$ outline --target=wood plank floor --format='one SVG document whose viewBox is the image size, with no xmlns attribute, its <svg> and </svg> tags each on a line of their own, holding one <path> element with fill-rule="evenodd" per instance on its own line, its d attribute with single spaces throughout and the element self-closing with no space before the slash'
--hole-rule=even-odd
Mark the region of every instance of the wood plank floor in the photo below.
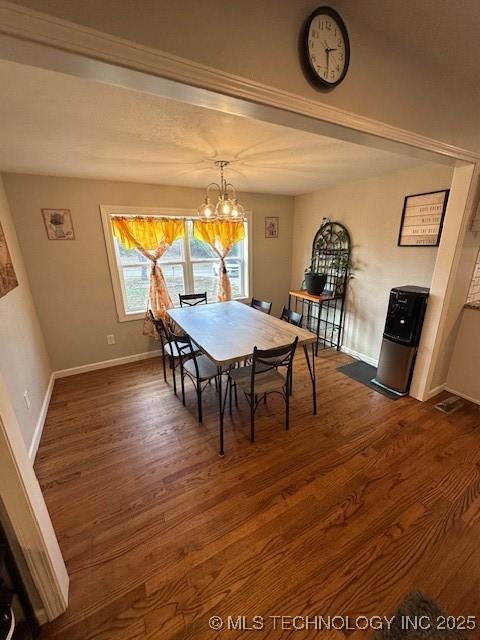
<svg viewBox="0 0 480 640">
<path fill-rule="evenodd" d="M 317 359 L 319 413 L 312 417 L 310 386 L 302 357 L 296 360 L 291 432 L 283 431 L 281 400 L 273 397 L 258 412 L 256 445 L 249 443 L 249 416 L 245 400 L 226 424 L 226 457 L 217 456 L 217 406 L 214 390 L 206 391 L 204 425 L 196 424 L 194 391 L 188 386 L 186 409 L 162 380 L 160 360 L 154 359 L 57 380 L 35 466 L 71 577 L 70 607 L 65 615 L 43 628 L 42 639 L 99 640 L 320 637 L 324 640 L 371 638 L 372 632 L 294 633 L 267 625 L 263 631 L 209 631 L 209 616 L 334 615 L 390 615 L 408 592 L 418 589 L 436 599 L 448 614 L 480 616 L 480 408 L 469 404 L 450 418 L 409 397 L 393 402 L 336 371 L 351 358 L 328 350 Z"/>
</svg>

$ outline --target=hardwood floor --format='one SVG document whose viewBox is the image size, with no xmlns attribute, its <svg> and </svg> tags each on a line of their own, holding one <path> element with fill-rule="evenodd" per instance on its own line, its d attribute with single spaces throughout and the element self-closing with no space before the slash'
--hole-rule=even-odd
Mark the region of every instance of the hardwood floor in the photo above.
<svg viewBox="0 0 480 640">
<path fill-rule="evenodd" d="M 42 639 L 103 640 L 238 638 L 286 638 L 298 635 L 266 622 L 264 631 L 210 631 L 209 616 L 251 616 L 292 615 L 390 615 L 408 592 L 419 589 L 435 599 L 451 615 L 480 615 L 480 408 L 470 404 L 450 417 L 407 397 L 394 402 L 344 376 L 335 369 L 351 358 L 330 350 L 317 359 L 319 416 L 311 416 L 310 384 L 302 357 L 296 359 L 290 433 L 283 430 L 282 401 L 274 397 L 258 410 L 257 444 L 249 444 L 249 413 L 243 398 L 232 419 L 226 418 L 226 457 L 217 456 L 217 406 L 214 390 L 205 393 L 204 425 L 196 423 L 194 390 L 188 386 L 186 409 L 163 380 L 160 361 L 155 359 L 57 380 L 35 466 L 71 577 L 70 607 L 65 615 L 43 628 Z M 320 634 L 313 629 L 297 633 L 300 638 L 339 640 L 371 637 L 372 631 L 336 631 Z"/>
</svg>

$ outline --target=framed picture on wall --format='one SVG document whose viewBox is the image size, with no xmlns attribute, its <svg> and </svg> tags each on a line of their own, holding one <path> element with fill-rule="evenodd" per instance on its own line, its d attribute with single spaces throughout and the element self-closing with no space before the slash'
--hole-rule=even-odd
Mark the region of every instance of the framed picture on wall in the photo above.
<svg viewBox="0 0 480 640">
<path fill-rule="evenodd" d="M 13 289 L 18 286 L 18 283 L 5 236 L 1 224 L 0 225 L 0 298 L 5 295 Z"/>
<path fill-rule="evenodd" d="M 278 238 L 279 230 L 279 217 L 265 217 L 265 238 Z"/>
<path fill-rule="evenodd" d="M 450 189 L 413 195 L 405 197 L 398 241 L 398 246 L 409 247 L 418 247 L 422 246 L 435 247 L 439 245 L 448 198 Z"/>
<path fill-rule="evenodd" d="M 51 240 L 74 240 L 75 236 L 73 226 L 71 215 L 71 211 L 67 209 L 47 209 L 43 208 L 42 213 L 43 217 L 48 239 Z"/>
</svg>

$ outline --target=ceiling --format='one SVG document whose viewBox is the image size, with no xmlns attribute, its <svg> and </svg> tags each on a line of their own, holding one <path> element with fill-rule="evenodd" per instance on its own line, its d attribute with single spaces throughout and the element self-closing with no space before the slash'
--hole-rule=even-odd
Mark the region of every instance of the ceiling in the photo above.
<svg viewBox="0 0 480 640">
<path fill-rule="evenodd" d="M 229 160 L 228 176 L 239 190 L 257 192 L 297 195 L 333 185 L 419 165 L 422 161 L 272 124 L 260 122 L 99 83 L 5 61 L 0 61 L 0 121 L 2 125 L 2 142 L 0 146 L 0 171 L 106 179 L 197 187 L 203 187 L 218 176 L 212 162 L 217 159 Z"/>
</svg>

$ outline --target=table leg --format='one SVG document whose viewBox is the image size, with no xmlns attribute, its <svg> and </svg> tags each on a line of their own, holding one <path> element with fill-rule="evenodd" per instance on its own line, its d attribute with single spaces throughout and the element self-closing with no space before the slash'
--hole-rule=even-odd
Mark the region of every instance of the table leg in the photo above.
<svg viewBox="0 0 480 640">
<path fill-rule="evenodd" d="M 224 405 L 222 395 L 222 367 L 218 365 L 217 369 L 218 379 L 218 386 L 219 408 L 219 455 L 222 456 L 224 455 Z"/>
<path fill-rule="evenodd" d="M 291 296 L 289 293 L 288 302 L 288 309 L 290 312 L 291 308 Z"/>
<path fill-rule="evenodd" d="M 308 351 L 308 346 L 304 344 L 304 351 L 309 372 L 312 384 L 313 415 L 317 415 L 317 409 L 316 386 L 315 358 L 315 346 L 312 342 L 311 347 L 311 352 L 312 358 L 311 363 Z"/>
</svg>

